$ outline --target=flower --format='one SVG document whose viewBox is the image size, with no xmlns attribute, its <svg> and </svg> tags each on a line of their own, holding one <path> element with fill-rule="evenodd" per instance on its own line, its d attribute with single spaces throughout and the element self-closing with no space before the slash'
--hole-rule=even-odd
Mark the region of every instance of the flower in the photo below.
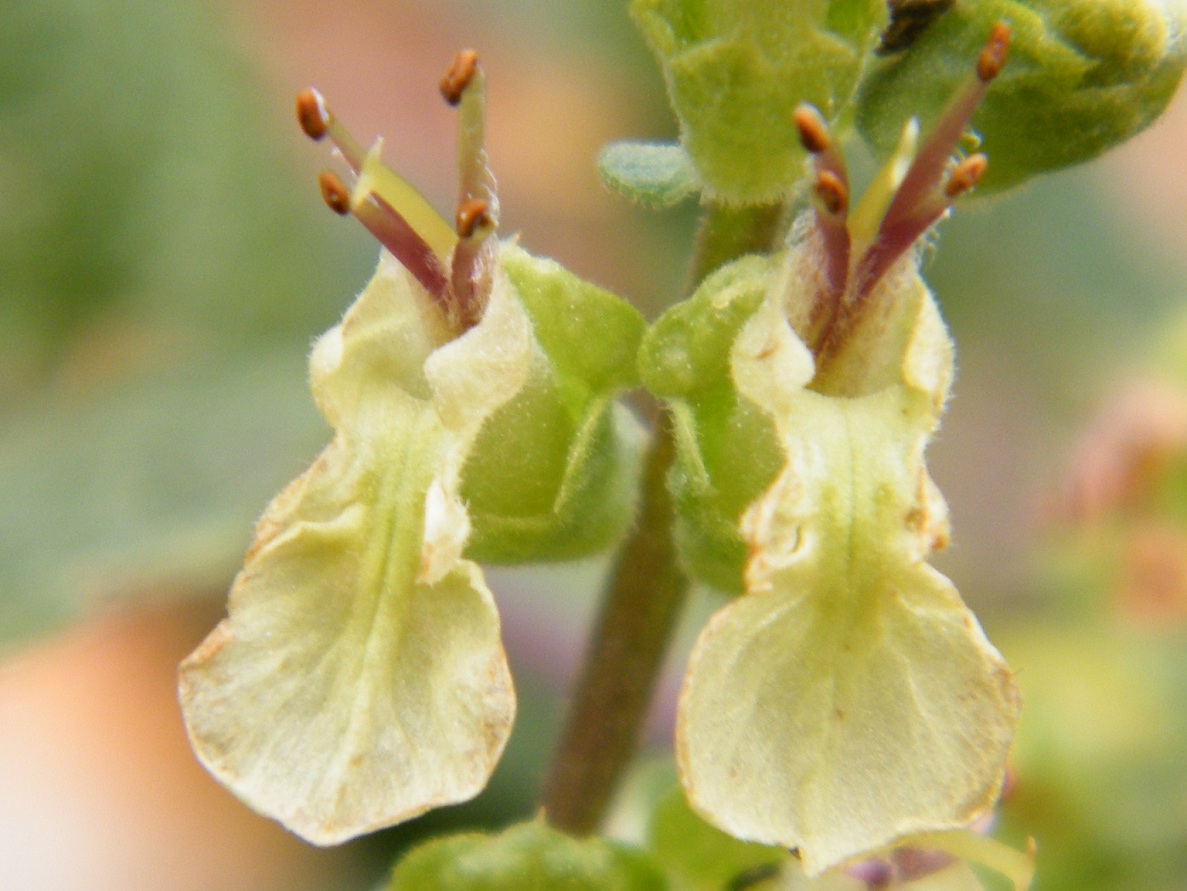
<svg viewBox="0 0 1187 891">
<path fill-rule="evenodd" d="M 354 214 L 384 246 L 375 275 L 338 325 L 318 339 L 310 359 L 311 386 L 319 409 L 336 431 L 333 441 L 304 474 L 282 491 L 266 509 L 230 594 L 228 616 L 180 666 L 180 697 L 190 741 L 204 766 L 248 804 L 316 844 L 333 844 L 475 795 L 486 783 L 509 737 L 516 706 L 494 601 L 470 552 L 501 561 L 567 557 L 606 547 L 630 520 L 638 434 L 612 394 L 634 382 L 634 351 L 644 323 L 623 301 L 494 236 L 498 204 L 483 148 L 482 72 L 472 51 L 461 52 L 441 86 L 447 100 L 460 107 L 460 196 L 455 228 L 448 225 L 409 184 L 379 161 L 379 143 L 365 153 L 312 90 L 298 99 L 298 117 L 310 137 L 330 137 L 357 179 L 349 190 L 333 172 L 320 175 L 323 197 L 336 212 Z"/>
<path fill-rule="evenodd" d="M 905 128 L 898 150 L 851 212 L 845 164 L 819 113 L 803 105 L 794 118 L 812 161 L 813 212 L 797 226 L 782 261 L 751 257 L 710 277 L 690 302 L 659 321 L 643 348 L 645 382 L 672 403 L 681 455 L 674 479 L 688 565 L 709 569 L 709 579 L 744 593 L 715 614 L 694 645 L 679 702 L 676 749 L 682 784 L 695 811 L 736 838 L 797 849 L 807 875 L 813 877 L 915 835 L 963 828 L 990 811 L 998 795 L 1018 717 L 1019 697 L 1014 679 L 949 580 L 928 565 L 927 557 L 948 541 L 947 509 L 925 468 L 923 454 L 942 413 L 952 378 L 953 348 L 934 301 L 917 272 L 916 243 L 985 170 L 986 158 L 977 154 L 949 164 L 970 116 L 1004 63 L 1010 31 L 999 25 L 940 120 L 919 144 L 915 124 Z M 728 382 L 710 391 L 701 378 L 717 374 Z M 735 487 L 754 494 L 747 501 L 721 496 Z M 764 473 L 737 472 L 748 456 Z"/>
</svg>

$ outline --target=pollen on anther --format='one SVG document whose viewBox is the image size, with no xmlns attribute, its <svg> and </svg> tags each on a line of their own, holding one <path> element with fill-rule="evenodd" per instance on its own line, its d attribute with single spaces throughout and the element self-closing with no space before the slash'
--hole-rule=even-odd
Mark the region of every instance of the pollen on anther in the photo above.
<svg viewBox="0 0 1187 891">
<path fill-rule="evenodd" d="M 458 52 L 451 66 L 440 82 L 440 91 L 447 102 L 451 105 L 455 106 L 461 101 L 462 95 L 474 76 L 477 69 L 478 57 L 474 50 L 465 49 Z"/>
<path fill-rule="evenodd" d="M 845 184 L 840 178 L 830 171 L 822 170 L 817 173 L 814 191 L 826 210 L 833 215 L 843 214 L 847 211 L 849 198 L 848 190 Z"/>
<path fill-rule="evenodd" d="M 332 172 L 327 170 L 322 172 L 319 176 L 319 185 L 323 199 L 329 208 L 339 215 L 347 215 L 351 212 L 350 203 L 350 193 L 340 178 Z"/>
<path fill-rule="evenodd" d="M 456 219 L 456 231 L 461 238 L 470 238 L 479 227 L 489 224 L 488 203 L 477 199 L 473 199 L 463 203 L 457 210 Z"/>
<path fill-rule="evenodd" d="M 831 139 L 826 122 L 815 108 L 805 103 L 798 106 L 793 115 L 793 120 L 798 130 L 803 148 L 813 154 L 819 154 L 828 150 L 831 144 Z"/>
<path fill-rule="evenodd" d="M 944 189 L 945 194 L 948 198 L 953 199 L 969 191 L 977 185 L 984 175 L 988 166 L 988 160 L 985 154 L 977 153 L 961 161 L 951 172 Z"/>
<path fill-rule="evenodd" d="M 984 83 L 988 83 L 998 76 L 1006 63 L 1011 35 L 1011 30 L 1009 26 L 1001 21 L 993 26 L 986 45 L 979 55 L 976 68 L 977 77 Z"/>
<path fill-rule="evenodd" d="M 316 141 L 320 140 L 328 134 L 328 121 L 329 115 L 322 97 L 315 89 L 307 89 L 299 94 L 296 101 L 297 116 L 302 130 L 312 139 Z"/>
</svg>

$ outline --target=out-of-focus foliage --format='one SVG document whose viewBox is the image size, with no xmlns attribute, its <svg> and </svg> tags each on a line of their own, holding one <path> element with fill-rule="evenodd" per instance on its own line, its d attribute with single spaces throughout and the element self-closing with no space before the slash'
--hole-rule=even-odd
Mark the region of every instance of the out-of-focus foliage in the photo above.
<svg viewBox="0 0 1187 891">
<path fill-rule="evenodd" d="M 1026 707 L 1015 758 L 1017 789 L 1004 807 L 1004 832 L 1019 839 L 1033 833 L 1040 844 L 1035 891 L 1070 891 L 1089 887 L 1097 891 L 1169 891 L 1180 886 L 1187 869 L 1183 816 L 1187 809 L 1187 777 L 1182 766 L 1187 737 L 1184 692 L 1187 687 L 1187 633 L 1183 627 L 1153 633 L 1129 626 L 1117 616 L 1100 611 L 1085 617 L 1054 616 L 1000 636 L 1004 653 L 1018 669 Z"/>
<path fill-rule="evenodd" d="M 303 357 L 312 332 L 323 329 L 341 312 L 351 255 L 370 251 L 311 224 L 318 205 L 293 189 L 284 116 L 264 103 L 261 76 L 250 67 L 227 22 L 202 5 L 86 1 L 69 4 L 7 4 L 0 16 L 0 400 L 0 640 L 24 636 L 72 616 L 79 598 L 147 585 L 223 584 L 246 540 L 244 532 L 270 493 L 327 435 L 304 390 Z"/>
</svg>

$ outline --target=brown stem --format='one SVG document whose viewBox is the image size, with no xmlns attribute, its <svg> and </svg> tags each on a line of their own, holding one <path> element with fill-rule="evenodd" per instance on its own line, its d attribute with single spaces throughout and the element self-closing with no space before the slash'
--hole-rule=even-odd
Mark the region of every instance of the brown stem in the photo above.
<svg viewBox="0 0 1187 891">
<path fill-rule="evenodd" d="M 620 778 L 633 755 L 665 652 L 685 599 L 688 583 L 679 567 L 672 535 L 672 506 L 665 479 L 675 453 L 667 417 L 662 415 L 645 464 L 639 523 L 617 557 L 565 730 L 544 787 L 542 805 L 549 822 L 558 829 L 581 836 L 597 830 Z"/>
<path fill-rule="evenodd" d="M 619 552 L 613 566 L 569 714 L 544 785 L 541 803 L 547 820 L 554 827 L 578 836 L 596 832 L 634 753 L 660 671 L 690 585 L 680 565 L 673 536 L 674 512 L 666 481 L 676 453 L 669 415 L 661 411 L 644 465 L 638 522 Z M 709 204 L 705 214 L 692 267 L 690 290 L 719 266 L 746 253 L 768 251 L 778 241 L 785 212 L 784 206 L 730 207 Z"/>
</svg>

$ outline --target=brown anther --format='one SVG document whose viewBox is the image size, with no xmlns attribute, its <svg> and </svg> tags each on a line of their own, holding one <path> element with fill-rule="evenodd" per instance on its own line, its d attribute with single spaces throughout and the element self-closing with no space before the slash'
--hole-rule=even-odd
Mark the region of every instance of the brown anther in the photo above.
<svg viewBox="0 0 1187 891">
<path fill-rule="evenodd" d="M 966 158 L 957 164 L 950 174 L 944 189 L 945 194 L 949 199 L 953 199 L 969 191 L 977 185 L 984 175 L 988 166 L 988 158 L 983 153 L 977 153 Z"/>
<path fill-rule="evenodd" d="M 831 144 L 831 139 L 827 125 L 819 111 L 809 104 L 805 103 L 797 107 L 793 115 L 793 120 L 799 132 L 801 143 L 806 150 L 813 154 L 819 154 L 828 150 Z"/>
<path fill-rule="evenodd" d="M 979 55 L 976 67 L 977 76 L 982 82 L 987 83 L 991 81 L 999 75 L 1006 62 L 1011 38 L 1011 31 L 1010 26 L 1002 22 L 998 22 L 993 27 L 986 45 Z"/>
<path fill-rule="evenodd" d="M 458 208 L 456 216 L 456 230 L 459 236 L 464 239 L 471 237 L 479 227 L 489 225 L 488 206 L 487 202 L 476 199 L 472 199 L 465 202 Z"/>
<path fill-rule="evenodd" d="M 316 90 L 308 89 L 299 94 L 296 101 L 297 118 L 303 131 L 312 139 L 316 141 L 320 140 L 326 136 L 328 131 L 328 114 L 321 96 Z"/>
<path fill-rule="evenodd" d="M 444 98 L 450 105 L 455 106 L 461 101 L 462 95 L 474 76 L 477 69 L 478 57 L 474 50 L 465 49 L 458 52 L 450 68 L 440 82 L 440 90 Z"/>
<path fill-rule="evenodd" d="M 350 192 L 339 177 L 334 173 L 328 170 L 322 172 L 319 176 L 319 184 L 323 200 L 331 210 L 340 215 L 347 215 L 351 212 L 350 203 Z"/>
<path fill-rule="evenodd" d="M 822 170 L 817 173 L 814 190 L 816 195 L 828 213 L 835 215 L 843 214 L 847 211 L 849 198 L 848 190 L 844 182 L 836 175 L 830 171 Z"/>
</svg>

